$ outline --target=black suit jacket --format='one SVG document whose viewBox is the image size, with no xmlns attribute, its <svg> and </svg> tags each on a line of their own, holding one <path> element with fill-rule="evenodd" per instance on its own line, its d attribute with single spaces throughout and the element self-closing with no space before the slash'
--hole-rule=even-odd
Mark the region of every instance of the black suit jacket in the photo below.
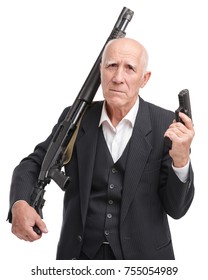
<svg viewBox="0 0 208 280">
<path fill-rule="evenodd" d="M 153 259 L 157 260 L 164 259 L 174 259 L 174 255 L 168 222 L 167 214 L 176 219 L 181 218 L 187 211 L 192 201 L 194 195 L 193 172 L 190 164 L 189 175 L 187 183 L 182 183 L 175 174 L 171 166 L 172 162 L 168 152 L 168 148 L 164 145 L 164 134 L 174 117 L 174 113 L 149 103 L 140 98 L 140 104 L 131 140 L 124 179 L 120 215 L 120 237 L 123 254 L 125 259 L 139 259 L 144 260 Z M 72 179 L 70 186 L 65 193 L 63 213 L 63 223 L 57 251 L 57 259 L 78 259 L 82 244 L 91 186 L 96 149 L 99 122 L 103 102 L 94 102 L 83 117 L 70 163 L 65 166 L 66 172 Z M 37 179 L 46 150 L 56 130 L 56 125 L 46 141 L 38 145 L 33 153 L 21 161 L 14 171 L 12 180 L 10 200 L 11 206 L 17 199 L 24 199 L 29 202 L 30 196 Z M 68 109 L 64 110 L 58 122 L 63 120 Z M 8 218 L 11 222 L 11 211 Z"/>
</svg>

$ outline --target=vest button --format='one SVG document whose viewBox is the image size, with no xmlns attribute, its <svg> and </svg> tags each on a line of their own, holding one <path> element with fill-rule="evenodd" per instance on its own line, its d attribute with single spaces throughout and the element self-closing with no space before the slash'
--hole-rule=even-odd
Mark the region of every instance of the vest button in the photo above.
<svg viewBox="0 0 208 280">
<path fill-rule="evenodd" d="M 114 168 L 112 168 L 112 173 L 116 173 L 118 171 Z"/>
<path fill-rule="evenodd" d="M 112 218 L 112 214 L 110 213 L 108 213 L 107 216 L 109 219 Z"/>
<path fill-rule="evenodd" d="M 109 200 L 108 202 L 111 206 L 113 204 L 113 200 Z"/>
<path fill-rule="evenodd" d="M 107 237 L 110 233 L 108 230 L 105 230 L 104 232 Z"/>
<path fill-rule="evenodd" d="M 109 188 L 110 186 L 110 189 L 112 189 L 114 188 L 114 184 L 110 184 Z"/>
</svg>

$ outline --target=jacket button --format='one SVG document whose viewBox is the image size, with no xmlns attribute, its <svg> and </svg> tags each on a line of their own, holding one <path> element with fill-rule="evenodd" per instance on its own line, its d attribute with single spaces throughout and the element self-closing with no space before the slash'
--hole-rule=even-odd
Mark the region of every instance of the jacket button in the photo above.
<svg viewBox="0 0 208 280">
<path fill-rule="evenodd" d="M 78 241 L 81 242 L 82 242 L 82 236 L 80 235 L 78 235 Z"/>
</svg>

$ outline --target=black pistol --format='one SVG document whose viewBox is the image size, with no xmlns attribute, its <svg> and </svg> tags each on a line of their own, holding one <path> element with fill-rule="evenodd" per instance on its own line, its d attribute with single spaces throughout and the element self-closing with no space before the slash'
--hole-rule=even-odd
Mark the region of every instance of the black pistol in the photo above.
<svg viewBox="0 0 208 280">
<path fill-rule="evenodd" d="M 191 107 L 190 102 L 189 91 L 186 89 L 182 90 L 178 95 L 179 103 L 179 107 L 175 112 L 175 117 L 177 122 L 181 122 L 183 123 L 179 116 L 179 112 L 185 113 L 188 117 L 192 119 Z"/>
<path fill-rule="evenodd" d="M 183 89 L 185 90 L 180 91 L 178 95 L 179 103 L 179 107 L 175 112 L 175 118 L 177 122 L 179 122 L 183 123 L 180 117 L 179 116 L 179 112 L 185 113 L 188 117 L 192 119 L 191 106 L 190 102 L 189 91 L 188 89 Z M 165 137 L 165 143 L 168 147 L 170 150 L 172 147 L 172 141 L 167 137 Z"/>
</svg>

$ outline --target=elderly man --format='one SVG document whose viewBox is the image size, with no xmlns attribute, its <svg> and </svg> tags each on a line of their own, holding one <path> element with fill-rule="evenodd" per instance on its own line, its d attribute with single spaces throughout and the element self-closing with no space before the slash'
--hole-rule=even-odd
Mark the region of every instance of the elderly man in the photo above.
<svg viewBox="0 0 208 280">
<path fill-rule="evenodd" d="M 152 74 L 147 70 L 148 56 L 146 49 L 138 42 L 129 38 L 119 38 L 109 42 L 104 50 L 100 67 L 102 88 L 104 100 L 92 103 L 82 119 L 70 162 L 65 165 L 65 172 L 72 177 L 71 183 L 65 194 L 64 202 L 63 221 L 57 252 L 57 259 L 156 259 L 174 259 L 174 253 L 167 215 L 179 220 L 186 213 L 190 206 L 194 195 L 193 173 L 190 158 L 190 148 L 194 135 L 194 131 L 191 119 L 184 114 L 179 113 L 183 123 L 175 122 L 174 113 L 144 101 L 139 95 L 140 89 L 144 87 Z M 45 223 L 30 205 L 30 196 L 37 181 L 41 165 L 48 146 L 56 130 L 57 124 L 51 134 L 44 142 L 37 145 L 33 153 L 26 158 L 15 168 L 12 180 L 9 219 L 12 223 L 12 232 L 21 239 L 32 241 L 37 240 L 42 237 L 34 232 L 33 226 L 37 225 L 43 233 L 48 233 Z M 165 135 L 172 140 L 172 150 L 168 149 L 164 142 Z M 58 124 L 62 121 L 67 113 L 66 108 L 59 119 Z"/>
</svg>

